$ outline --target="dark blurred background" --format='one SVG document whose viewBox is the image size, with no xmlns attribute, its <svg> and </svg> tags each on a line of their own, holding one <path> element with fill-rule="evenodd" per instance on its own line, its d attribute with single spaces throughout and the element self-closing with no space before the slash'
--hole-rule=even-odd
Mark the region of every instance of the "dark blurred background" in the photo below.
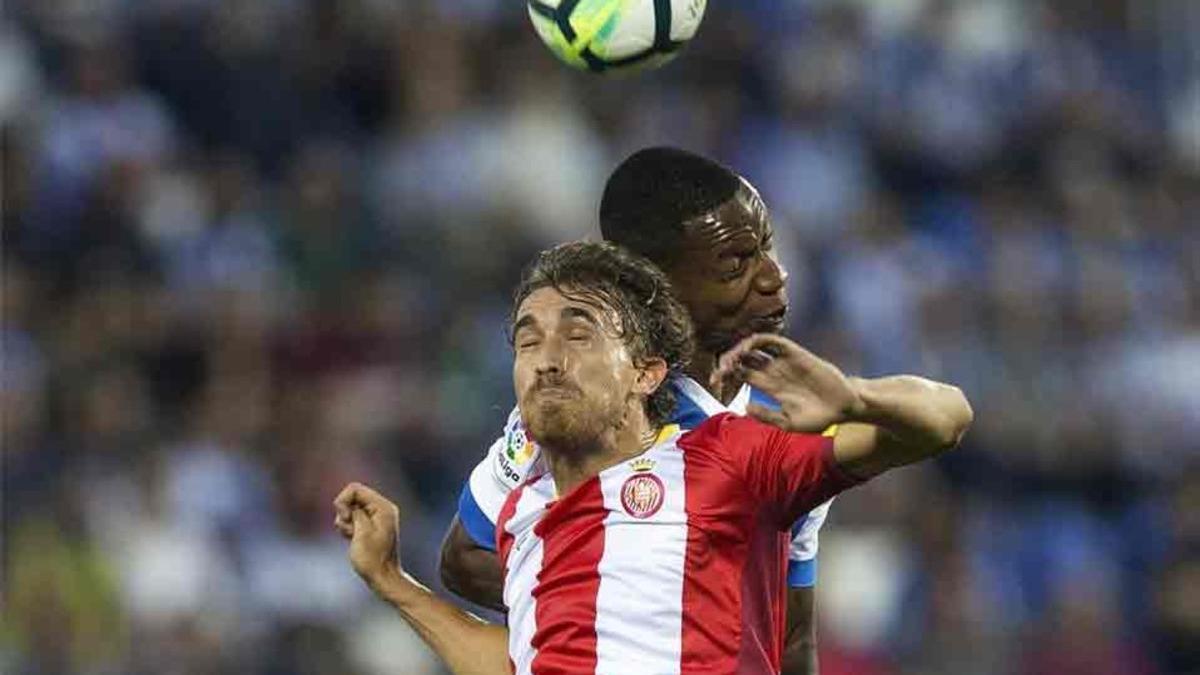
<svg viewBox="0 0 1200 675">
<path fill-rule="evenodd" d="M 330 499 L 348 478 L 372 482 L 402 503 L 405 565 L 436 587 L 436 552 L 464 477 L 500 429 L 513 401 L 503 322 L 519 269 L 539 247 L 595 233 L 597 199 L 609 170 L 643 145 L 673 144 L 720 158 L 754 180 L 771 206 L 793 294 L 792 336 L 856 374 L 916 372 L 962 385 L 978 415 L 963 449 L 932 466 L 903 471 L 837 500 L 822 536 L 819 606 L 823 672 L 1072 675 L 1200 673 L 1200 27 L 1195 0 L 857 0 L 713 0 L 696 42 L 664 70 L 618 80 L 562 68 L 537 41 L 517 0 L 9 0 L 0 28 L 0 122 L 3 126 L 3 301 L 2 305 L 3 583 L 0 672 L 18 674 L 83 673 L 423 674 L 441 672 L 419 641 L 359 585 L 331 528 Z"/>
</svg>

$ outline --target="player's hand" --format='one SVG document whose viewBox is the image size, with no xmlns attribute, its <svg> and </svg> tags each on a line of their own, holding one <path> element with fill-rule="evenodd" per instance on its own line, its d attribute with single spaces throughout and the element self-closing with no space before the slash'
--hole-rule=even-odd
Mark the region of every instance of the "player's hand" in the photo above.
<svg viewBox="0 0 1200 675">
<path fill-rule="evenodd" d="M 864 405 L 854 386 L 854 382 L 832 364 L 807 351 L 791 340 L 780 336 L 765 334 L 756 334 L 745 339 L 721 356 L 712 381 L 727 381 L 732 378 L 740 379 L 774 398 L 781 406 L 779 412 L 752 402 L 747 409 L 748 415 L 791 432 L 821 433 L 831 425 L 853 420 Z"/>
<path fill-rule="evenodd" d="M 372 489 L 359 483 L 349 483 L 339 494 L 333 502 L 335 510 L 335 528 L 350 542 L 349 557 L 354 570 L 373 588 L 390 575 L 400 571 L 397 543 L 399 524 L 399 510 L 396 505 Z"/>
</svg>

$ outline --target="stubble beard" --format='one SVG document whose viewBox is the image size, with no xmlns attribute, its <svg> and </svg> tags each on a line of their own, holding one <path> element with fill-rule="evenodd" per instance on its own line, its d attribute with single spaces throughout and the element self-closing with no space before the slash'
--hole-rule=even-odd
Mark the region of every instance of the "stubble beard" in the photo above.
<svg viewBox="0 0 1200 675">
<path fill-rule="evenodd" d="M 528 427 L 533 437 L 541 447 L 568 459 L 582 459 L 603 450 L 603 443 L 609 432 L 623 423 L 623 416 L 620 410 L 600 409 L 581 400 L 566 401 L 542 401 L 534 405 L 530 417 Z"/>
</svg>

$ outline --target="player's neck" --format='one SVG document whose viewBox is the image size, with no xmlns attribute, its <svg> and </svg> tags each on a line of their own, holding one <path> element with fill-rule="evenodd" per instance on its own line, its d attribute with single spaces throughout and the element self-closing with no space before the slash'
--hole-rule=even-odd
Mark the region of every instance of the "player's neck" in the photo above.
<svg viewBox="0 0 1200 675">
<path fill-rule="evenodd" d="M 579 485 L 597 475 L 602 471 L 641 454 L 653 445 L 661 429 L 656 425 L 652 425 L 643 413 L 639 411 L 619 427 L 609 427 L 588 447 L 564 449 L 548 445 L 541 447 L 555 484 L 558 495 L 565 495 Z"/>
<path fill-rule="evenodd" d="M 714 390 L 710 382 L 711 376 L 716 367 L 718 357 L 714 353 L 698 347 L 694 352 L 688 368 L 685 373 L 698 383 L 724 405 L 728 405 L 736 395 L 740 387 L 727 387 L 728 391 Z"/>
</svg>

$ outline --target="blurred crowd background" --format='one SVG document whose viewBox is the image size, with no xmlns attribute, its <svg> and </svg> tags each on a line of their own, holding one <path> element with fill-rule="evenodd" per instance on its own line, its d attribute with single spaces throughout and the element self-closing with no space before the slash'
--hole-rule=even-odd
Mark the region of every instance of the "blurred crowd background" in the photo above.
<svg viewBox="0 0 1200 675">
<path fill-rule="evenodd" d="M 360 586 L 331 527 L 330 499 L 349 478 L 373 483 L 402 503 L 404 563 L 437 588 L 436 554 L 463 480 L 501 426 L 513 401 L 504 320 L 519 269 L 539 247 L 596 233 L 597 200 L 608 172 L 630 151 L 672 143 L 725 161 L 757 183 L 771 207 L 794 302 L 790 334 L 855 374 L 916 372 L 962 385 L 978 415 L 963 449 L 930 467 L 905 470 L 838 499 L 820 538 L 819 638 L 825 675 L 897 673 L 1075 675 L 1200 673 L 1200 4 L 1187 0 L 812 0 L 713 0 L 696 42 L 664 70 L 617 80 L 564 69 L 537 41 L 517 0 L 9 0 L 0 28 L 0 122 L 3 126 L 2 310 L 3 578 L 0 671 L 17 674 L 83 673 L 420 674 L 442 672 L 418 640 Z"/>
</svg>

